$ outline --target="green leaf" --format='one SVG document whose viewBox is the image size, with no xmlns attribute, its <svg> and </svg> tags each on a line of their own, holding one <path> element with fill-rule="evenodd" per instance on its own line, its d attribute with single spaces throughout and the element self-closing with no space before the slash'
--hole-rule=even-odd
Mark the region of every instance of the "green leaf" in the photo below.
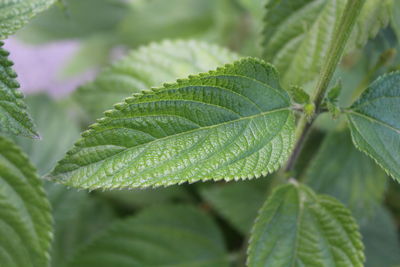
<svg viewBox="0 0 400 267">
<path fill-rule="evenodd" d="M 129 55 L 118 61 L 105 70 L 92 82 L 78 89 L 73 98 L 90 114 L 92 118 L 96 118 L 101 115 L 104 110 L 108 109 L 114 104 L 129 96 L 136 92 L 155 86 L 159 86 L 164 82 L 171 82 L 179 78 L 185 77 L 194 73 L 204 72 L 224 64 L 229 63 L 237 59 L 237 55 L 217 46 L 197 41 L 164 41 L 158 44 L 154 43 L 140 48 L 131 52 Z"/>
<path fill-rule="evenodd" d="M 370 156 L 389 174 L 396 180 L 400 182 L 400 153 L 400 89 L 399 85 L 400 81 L 400 72 L 380 76 L 376 81 L 372 83 L 355 103 L 351 107 L 347 112 L 347 117 L 349 121 L 353 140 L 356 147 Z"/>
<path fill-rule="evenodd" d="M 200 192 L 203 198 L 226 220 L 239 231 L 243 234 L 248 234 L 253 224 L 259 209 L 262 205 L 267 195 L 268 187 L 267 183 L 271 178 L 266 178 L 264 179 L 260 179 L 249 181 L 239 181 L 234 183 L 218 184 L 214 184 L 213 186 L 202 188 Z"/>
<path fill-rule="evenodd" d="M 165 84 L 163 88 L 147 91 L 126 99 L 124 103 L 115 104 L 115 109 L 105 112 L 106 116 L 93 125 L 59 163 L 50 176 L 52 180 L 68 185 L 81 188 L 130 188 L 168 185 L 209 180 L 227 180 L 248 179 L 265 175 L 278 169 L 287 158 L 292 148 L 294 136 L 294 117 L 288 94 L 280 86 L 276 70 L 270 65 L 256 59 L 247 58 L 216 70 L 181 80 L 174 84 Z"/>
<path fill-rule="evenodd" d="M 0 246 L 0 266 L 31 267 L 40 267 L 47 266 L 49 261 L 49 251 L 51 242 L 52 230 L 52 221 L 50 211 L 50 207 L 38 176 L 25 155 L 11 142 L 0 136 Z"/>
<path fill-rule="evenodd" d="M 261 209 L 260 214 L 254 226 L 248 252 L 248 266 L 272 266 L 276 267 L 297 266 L 305 266 L 309 267 L 320 266 L 336 266 L 340 267 L 363 266 L 364 258 L 361 237 L 356 223 L 347 209 L 339 202 L 331 197 L 316 194 L 306 186 L 295 184 L 290 184 L 278 187 Z"/>
<path fill-rule="evenodd" d="M 59 40 L 69 39 L 86 38 L 101 35 L 108 35 L 109 42 L 116 41 L 115 34 L 119 24 L 128 12 L 128 4 L 123 1 L 119 0 L 62 0 L 59 5 L 54 5 L 49 9 L 38 16 L 19 32 L 17 36 L 25 42 L 36 43 L 41 43 Z"/>
<path fill-rule="evenodd" d="M 400 264 L 400 243 L 398 239 L 398 232 L 389 212 L 382 206 L 378 206 L 373 216 L 363 222 L 360 223 L 361 232 L 365 246 L 365 250 L 366 260 L 365 267 L 391 267 Z"/>
<path fill-rule="evenodd" d="M 46 9 L 53 4 L 56 0 L 2 0 L 0 3 L 0 40 L 6 39 L 10 35 L 14 33 L 19 29 L 23 27 L 32 17 Z"/>
<path fill-rule="evenodd" d="M 136 0 L 130 2 L 130 7 L 126 16 L 119 26 L 119 34 L 123 42 L 133 47 L 155 41 L 159 41 L 168 38 L 168 39 L 206 37 L 204 36 L 217 27 L 218 17 L 214 15 L 221 1 L 209 0 L 184 0 L 170 0 L 166 1 L 162 0 Z M 156 16 L 153 14 L 159 14 L 161 10 L 163 15 Z"/>
<path fill-rule="evenodd" d="M 297 86 L 290 86 L 288 90 L 289 93 L 294 102 L 301 104 L 305 104 L 310 102 L 310 97 L 301 87 Z"/>
<path fill-rule="evenodd" d="M 82 247 L 86 246 L 96 236 L 107 228 L 115 218 L 111 207 L 104 202 L 97 199 L 93 195 L 86 192 L 68 189 L 64 186 L 51 183 L 46 183 L 45 188 L 48 194 L 49 199 L 52 206 L 54 222 L 54 238 L 51 253 L 51 266 L 56 267 L 60 267 L 65 266 L 68 260 L 72 259 L 72 256 Z"/>
<path fill-rule="evenodd" d="M 266 11 L 264 19 L 263 43 L 264 51 L 264 56 L 266 60 L 274 64 L 282 75 L 282 81 L 284 86 L 299 85 L 314 81 L 319 74 L 322 63 L 325 59 L 333 32 L 337 25 L 346 4 L 346 0 L 304 0 L 300 1 L 286 0 L 268 0 L 266 6 Z M 348 49 L 364 45 L 367 39 L 374 36 L 379 29 L 387 25 L 392 0 L 368 0 L 361 11 L 354 30 L 348 44 Z"/>
<path fill-rule="evenodd" d="M 228 266 L 226 251 L 222 235 L 213 221 L 204 213 L 191 206 L 160 206 L 147 209 L 138 215 L 115 224 L 105 233 L 94 239 L 92 243 L 79 253 L 69 266 L 78 267 L 85 267 L 90 266 L 103 267 L 116 266 L 120 267 L 149 266 L 214 266 L 218 267 Z"/>
<path fill-rule="evenodd" d="M 376 204 L 382 202 L 386 186 L 386 174 L 368 157 L 359 151 L 353 146 L 349 132 L 343 130 L 330 133 L 324 140 L 319 150 L 311 162 L 304 175 L 304 181 L 318 193 L 328 194 L 338 199 L 346 205 L 358 219 L 370 216 L 374 211 Z"/>
<path fill-rule="evenodd" d="M 8 59 L 9 53 L 1 47 L 5 44 L 0 41 L 0 132 L 21 135 L 29 137 L 38 138 L 38 133 L 37 133 L 31 118 L 27 111 L 25 103 L 23 101 L 23 94 L 18 90 L 19 84 L 16 80 L 17 75 L 12 68 L 13 63 Z"/>
<path fill-rule="evenodd" d="M 76 122 L 67 114 L 67 110 L 62 105 L 62 103 L 58 103 L 45 94 L 27 96 L 26 102 L 36 123 L 41 130 L 42 140 L 34 140 L 21 137 L 15 137 L 14 140 L 29 157 L 36 168 L 37 168 L 40 175 L 47 174 L 62 157 L 73 144 L 75 140 L 79 137 L 79 128 Z"/>
</svg>

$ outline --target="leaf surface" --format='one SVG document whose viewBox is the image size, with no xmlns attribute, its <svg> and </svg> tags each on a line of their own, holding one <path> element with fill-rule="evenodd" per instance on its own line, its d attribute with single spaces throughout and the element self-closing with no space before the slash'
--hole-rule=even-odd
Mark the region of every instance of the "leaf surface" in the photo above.
<svg viewBox="0 0 400 267">
<path fill-rule="evenodd" d="M 38 134 L 30 116 L 27 111 L 26 105 L 23 101 L 23 94 L 18 90 L 19 84 L 16 80 L 17 75 L 12 68 L 13 63 L 8 59 L 9 53 L 1 47 L 5 44 L 0 41 L 0 132 L 11 134 L 22 135 L 24 136 L 37 138 Z"/>
<path fill-rule="evenodd" d="M 264 19 L 263 44 L 265 59 L 275 65 L 282 75 L 282 82 L 284 86 L 299 85 L 314 81 L 320 71 L 322 63 L 325 60 L 327 51 L 335 29 L 337 26 L 346 4 L 346 0 L 302 0 L 298 1 L 288 0 L 268 0 L 266 6 L 266 11 Z M 372 37 L 377 33 L 379 29 L 387 25 L 390 15 L 390 8 L 393 0 L 368 0 L 361 11 L 348 45 L 348 49 L 364 45 L 368 38 Z"/>
<path fill-rule="evenodd" d="M 256 59 L 247 58 L 210 72 L 191 77 L 152 91 L 148 91 L 126 99 L 124 103 L 116 104 L 114 110 L 106 112 L 106 116 L 93 125 L 59 163 L 50 176 L 53 180 L 79 188 L 129 188 L 168 185 L 208 180 L 219 180 L 248 179 L 261 176 L 274 171 L 286 160 L 292 148 L 294 136 L 294 117 L 288 94 L 280 87 L 276 70 L 270 65 Z"/>
<path fill-rule="evenodd" d="M 396 180 L 400 181 L 400 121 L 400 73 L 396 72 L 379 77 L 376 81 L 372 83 L 355 103 L 350 108 L 347 112 L 347 117 L 350 123 L 350 127 L 354 144 L 359 149 L 371 157 L 389 174 Z"/>
<path fill-rule="evenodd" d="M 32 17 L 46 9 L 53 4 L 56 0 L 2 0 L 0 3 L 0 40 L 6 39 L 10 35 L 14 33 L 19 29 L 23 27 Z"/>
<path fill-rule="evenodd" d="M 319 150 L 311 162 L 304 175 L 304 182 L 306 183 L 318 193 L 331 195 L 339 200 L 349 208 L 357 219 L 369 217 L 374 211 L 376 205 L 382 202 L 386 187 L 386 180 L 387 176 L 381 168 L 373 162 L 373 160 L 356 149 L 352 144 L 351 138 L 348 131 L 341 130 L 330 133 L 324 140 Z"/>
<path fill-rule="evenodd" d="M 259 212 L 259 216 L 254 226 L 248 252 L 248 266 L 270 266 L 279 267 L 294 266 L 298 267 L 305 266 L 311 267 L 322 266 L 336 266 L 340 267 L 363 266 L 364 258 L 361 237 L 356 223 L 347 209 L 339 202 L 331 197 L 316 194 L 306 186 L 289 184 L 278 187 L 266 202 Z"/>
<path fill-rule="evenodd" d="M 26 156 L 10 141 L 0 136 L 0 246 L 0 265 L 10 267 L 40 267 L 47 266 L 49 262 L 49 251 L 51 242 L 52 222 L 50 211 L 50 207 L 38 176 L 35 170 L 29 162 Z"/>
<path fill-rule="evenodd" d="M 179 78 L 185 77 L 191 74 L 204 72 L 235 60 L 239 58 L 237 55 L 222 48 L 202 42 L 194 41 L 164 41 L 160 43 L 155 43 L 139 48 L 120 60 L 116 62 L 99 74 L 95 80 L 79 88 L 74 95 L 74 99 L 88 112 L 91 118 L 96 118 L 102 114 L 102 112 L 108 109 L 114 104 L 135 93 L 154 86 L 159 86 L 164 82 L 172 82 Z"/>
<path fill-rule="evenodd" d="M 68 266 L 83 267 L 91 266 L 102 267 L 117 266 L 121 267 L 148 266 L 214 266 L 219 267 L 228 266 L 226 251 L 222 235 L 213 221 L 204 213 L 191 206 L 160 206 L 146 209 L 138 215 L 115 224 L 105 233 L 95 238 L 92 243 L 82 250 Z"/>
</svg>

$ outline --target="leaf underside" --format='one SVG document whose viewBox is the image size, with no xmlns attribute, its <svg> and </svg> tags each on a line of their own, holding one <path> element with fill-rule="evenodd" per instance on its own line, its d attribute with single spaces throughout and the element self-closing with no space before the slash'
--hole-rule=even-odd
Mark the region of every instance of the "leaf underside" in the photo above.
<svg viewBox="0 0 400 267">
<path fill-rule="evenodd" d="M 9 53 L 1 47 L 5 44 L 0 41 L 0 132 L 11 134 L 21 135 L 29 137 L 38 138 L 38 134 L 35 129 L 35 127 L 30 116 L 27 112 L 27 108 L 23 100 L 23 94 L 18 90 L 19 84 L 16 80 L 17 75 L 12 68 L 13 63 L 8 58 Z"/>
<path fill-rule="evenodd" d="M 322 63 L 325 59 L 332 36 L 345 7 L 347 0 L 302 0 L 298 1 L 288 0 L 268 0 L 266 6 L 266 12 L 264 18 L 263 43 L 265 59 L 275 65 L 282 75 L 282 82 L 284 86 L 297 85 L 302 85 L 315 80 L 319 74 Z M 376 35 L 379 30 L 388 24 L 390 14 L 391 0 L 368 0 L 361 11 L 348 44 L 348 49 L 352 49 L 364 45 L 368 39 Z"/>
<path fill-rule="evenodd" d="M 294 125 L 294 118 L 288 94 L 280 87 L 276 70 L 271 66 L 259 60 L 247 58 L 210 72 L 191 77 L 173 84 L 167 84 L 162 88 L 136 95 L 115 106 L 114 110 L 106 112 L 106 116 L 93 125 L 59 163 L 49 177 L 54 180 L 72 186 L 82 188 L 129 188 L 168 185 L 205 180 L 217 180 L 248 179 L 261 176 L 274 171 L 287 159 L 293 145 Z"/>
<path fill-rule="evenodd" d="M 0 135 L 0 245 L 0 266 L 31 267 L 40 267 L 47 266 L 49 261 L 49 252 L 51 240 L 52 220 L 51 221 L 50 207 L 38 176 L 26 157 L 15 145 Z"/>
<path fill-rule="evenodd" d="M 207 215 L 193 207 L 187 206 L 160 206 L 148 208 L 136 216 L 114 224 L 108 231 L 94 239 L 92 243 L 78 253 L 75 259 L 67 266 L 80 267 L 85 267 L 89 266 L 104 267 L 114 266 L 123 267 L 146 266 L 194 266 L 203 267 L 214 266 L 218 267 L 229 266 L 225 248 L 223 238 L 217 226 Z"/>
<path fill-rule="evenodd" d="M 370 86 L 351 107 L 347 114 L 350 125 L 353 141 L 357 148 L 364 152 L 374 159 L 384 170 L 396 180 L 400 182 L 400 122 L 400 73 L 396 72 L 381 77 L 371 84 Z"/>
<path fill-rule="evenodd" d="M 74 93 L 73 97 L 87 112 L 93 120 L 102 115 L 102 112 L 110 108 L 114 104 L 135 93 L 155 86 L 159 86 L 166 82 L 172 82 L 181 77 L 187 77 L 188 75 L 207 71 L 238 59 L 238 55 L 220 47 L 202 42 L 190 40 L 188 41 L 167 41 L 159 43 L 155 43 L 136 49 L 122 59 L 116 62 L 99 74 L 95 80 L 81 87 Z"/>
<path fill-rule="evenodd" d="M 347 209 L 339 202 L 333 198 L 322 195 L 316 195 L 308 186 L 288 184 L 277 188 L 261 209 L 253 229 L 248 252 L 248 266 L 272 266 L 277 267 L 296 266 L 300 267 L 334 266 L 342 267 L 357 266 L 363 266 L 364 258 L 361 237 L 356 223 Z"/>
<path fill-rule="evenodd" d="M 23 27 L 32 17 L 39 13 L 43 11 L 53 4 L 57 0 L 2 0 L 0 3 L 0 40 L 6 39 L 10 35 L 14 33 L 19 29 Z"/>
</svg>

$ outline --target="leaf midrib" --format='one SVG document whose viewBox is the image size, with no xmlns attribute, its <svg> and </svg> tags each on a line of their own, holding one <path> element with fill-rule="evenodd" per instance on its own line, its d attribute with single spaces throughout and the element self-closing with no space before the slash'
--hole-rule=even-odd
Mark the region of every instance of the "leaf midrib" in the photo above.
<svg viewBox="0 0 400 267">
<path fill-rule="evenodd" d="M 372 121 L 391 130 L 396 132 L 396 133 L 400 134 L 400 129 L 398 129 L 391 125 L 383 121 L 377 119 L 373 117 L 371 117 L 362 113 L 352 110 L 351 111 L 347 111 L 347 113 L 357 116 L 362 117 L 360 118 L 366 119 L 370 121 Z"/>
<path fill-rule="evenodd" d="M 75 165 L 80 166 L 71 170 L 59 173 L 57 171 L 54 175 L 61 174 L 65 174 L 73 172 L 77 169 L 83 167 L 88 166 L 93 164 L 97 164 L 115 157 L 120 154 L 126 152 L 130 150 L 139 148 L 143 146 L 147 146 L 153 143 L 160 141 L 167 140 L 167 139 L 179 136 L 209 129 L 237 122 L 239 121 L 251 119 L 282 111 L 289 111 L 291 107 L 287 107 L 281 108 L 264 112 L 249 116 L 243 117 L 233 120 L 213 125 L 198 128 L 190 130 L 167 136 L 144 143 L 133 147 L 125 148 L 119 152 L 109 157 L 107 157 L 101 160 L 96 162 L 92 162 L 84 165 L 78 165 L 74 163 Z M 99 146 L 95 146 L 75 145 L 79 149 L 75 154 L 81 151 L 81 149 L 92 147 L 99 147 Z M 106 145 L 99 145 L 104 146 Z M 99 132 L 94 132 L 97 133 Z M 86 138 L 89 136 L 85 137 Z"/>
</svg>

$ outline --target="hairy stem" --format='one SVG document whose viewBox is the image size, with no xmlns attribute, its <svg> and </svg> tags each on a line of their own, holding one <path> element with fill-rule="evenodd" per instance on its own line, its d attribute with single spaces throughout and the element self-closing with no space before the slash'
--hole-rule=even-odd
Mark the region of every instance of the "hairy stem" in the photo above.
<svg viewBox="0 0 400 267">
<path fill-rule="evenodd" d="M 341 59 L 347 42 L 352 31 L 356 20 L 363 5 L 366 0 L 348 0 L 343 14 L 342 15 L 338 26 L 335 30 L 325 59 L 322 66 L 320 75 L 314 93 L 311 98 L 311 100 L 315 106 L 315 113 L 310 120 L 308 119 L 305 114 L 302 115 L 297 126 L 296 133 L 296 144 L 285 169 L 287 171 L 292 171 L 299 155 L 310 131 L 313 123 L 320 112 L 320 107 L 322 103 L 331 80 L 337 67 L 337 66 Z"/>
</svg>

